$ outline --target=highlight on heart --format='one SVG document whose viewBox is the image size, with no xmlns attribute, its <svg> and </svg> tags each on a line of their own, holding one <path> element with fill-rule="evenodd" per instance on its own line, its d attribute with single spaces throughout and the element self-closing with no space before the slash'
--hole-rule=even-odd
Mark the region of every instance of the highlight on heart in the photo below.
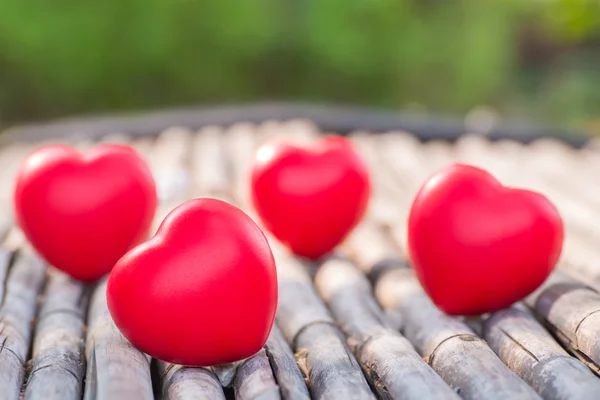
<svg viewBox="0 0 600 400">
<path fill-rule="evenodd" d="M 464 315 L 476 315 L 496 311 L 507 307 L 529 295 L 541 285 L 555 268 L 562 250 L 564 231 L 562 219 L 554 205 L 542 194 L 528 190 L 505 187 L 485 170 L 470 165 L 453 164 L 436 172 L 426 180 L 413 201 L 408 220 L 408 249 L 413 268 L 424 289 L 439 308 L 449 314 Z"/>
<path fill-rule="evenodd" d="M 288 140 L 278 139 L 265 143 L 257 150 L 251 173 L 251 195 L 252 203 L 264 227 L 295 254 L 313 260 L 320 258 L 335 249 L 361 220 L 367 209 L 371 192 L 371 186 L 368 168 L 347 139 L 337 136 L 321 138 L 310 145 L 300 145 Z"/>
</svg>

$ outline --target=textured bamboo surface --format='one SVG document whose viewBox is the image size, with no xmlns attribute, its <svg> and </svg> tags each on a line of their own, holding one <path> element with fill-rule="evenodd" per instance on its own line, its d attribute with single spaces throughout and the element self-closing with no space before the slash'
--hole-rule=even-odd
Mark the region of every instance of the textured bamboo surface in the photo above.
<svg viewBox="0 0 600 400">
<path fill-rule="evenodd" d="M 89 288 L 57 271 L 51 270 L 49 275 L 37 318 L 30 371 L 24 399 L 74 400 L 82 398 L 83 380 L 85 369 L 84 339 L 85 316 L 89 295 Z"/>
<path fill-rule="evenodd" d="M 431 398 L 440 399 L 454 399 L 458 397 L 421 358 L 410 343 L 393 328 L 374 299 L 371 287 L 366 277 L 347 260 L 333 258 L 321 265 L 315 277 L 316 286 L 343 330 L 348 335 L 348 340 L 372 385 L 382 398 L 413 399 Z"/>
<path fill-rule="evenodd" d="M 533 316 L 526 311 L 515 308 L 510 308 L 496 313 L 485 322 L 483 337 L 503 361 L 537 391 L 544 399 L 596 399 L 600 390 L 600 380 L 583 364 L 569 355 L 536 320 Z"/>
<path fill-rule="evenodd" d="M 373 197 L 365 219 L 334 255 L 316 266 L 294 257 L 269 236 L 277 262 L 280 293 L 275 326 L 263 351 L 235 364 L 209 368 L 192 368 L 155 361 L 132 346 L 117 330 L 106 309 L 104 281 L 87 287 L 46 266 L 30 250 L 14 225 L 10 208 L 13 177 L 23 156 L 39 145 L 58 142 L 49 138 L 43 142 L 9 143 L 0 148 L 0 322 L 0 399 L 168 399 L 454 399 L 596 399 L 600 388 L 600 274 L 598 241 L 600 237 L 600 186 L 596 178 L 600 169 L 600 147 L 594 143 L 577 150 L 555 140 L 545 139 L 527 145 L 509 141 L 492 142 L 481 136 L 466 135 L 454 143 L 439 141 L 421 143 L 408 132 L 393 132 L 377 135 L 364 131 L 349 135 L 372 171 Z M 489 316 L 469 320 L 444 315 L 429 301 L 412 272 L 404 250 L 406 243 L 406 221 L 411 202 L 422 181 L 437 169 L 455 160 L 485 167 L 506 184 L 542 191 L 557 205 L 566 222 L 565 250 L 559 266 L 546 283 L 523 303 Z M 185 200 L 202 196 L 221 198 L 238 206 L 255 218 L 249 200 L 248 173 L 256 147 L 266 140 L 281 136 L 305 143 L 323 134 L 311 121 L 297 120 L 201 127 L 198 131 L 177 125 L 148 137 L 118 131 L 97 140 L 60 141 L 85 149 L 101 142 L 130 143 L 146 158 L 156 180 L 160 202 L 155 228 L 169 211 Z"/>
</svg>

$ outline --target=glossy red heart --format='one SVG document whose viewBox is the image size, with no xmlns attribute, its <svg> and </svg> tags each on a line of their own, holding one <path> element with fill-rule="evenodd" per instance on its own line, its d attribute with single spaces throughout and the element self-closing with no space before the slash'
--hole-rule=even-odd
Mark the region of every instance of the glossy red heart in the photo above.
<svg viewBox="0 0 600 400">
<path fill-rule="evenodd" d="M 14 206 L 17 222 L 27 238 L 40 255 L 57 268 L 82 281 L 93 281 L 108 273 L 119 258 L 135 245 L 146 238 L 154 215 L 157 203 L 155 185 L 149 169 L 143 160 L 131 147 L 122 145 L 102 145 L 83 153 L 66 146 L 47 146 L 34 151 L 23 162 L 17 176 L 14 197 Z"/>
<path fill-rule="evenodd" d="M 291 249 L 295 254 L 312 259 L 318 258 L 328 253 L 340 243 L 362 218 L 368 203 L 370 192 L 370 183 L 367 168 L 347 139 L 340 137 L 328 137 L 315 142 L 311 147 L 305 148 L 280 140 L 265 143 L 258 151 L 252 173 L 252 199 L 254 207 L 266 228 L 280 241 Z"/>
<path fill-rule="evenodd" d="M 273 324 L 277 303 L 277 281 L 275 263 L 268 242 L 260 228 L 245 214 L 236 207 L 215 199 L 195 199 L 182 204 L 173 210 L 165 219 L 154 237 L 133 249 L 120 259 L 110 274 L 107 287 L 108 306 L 114 321 L 125 337 L 143 351 L 163 361 L 192 366 L 209 366 L 237 361 L 253 355 L 264 346 Z"/>
<path fill-rule="evenodd" d="M 418 193 L 411 208 L 408 225 L 408 246 L 412 263 L 420 282 L 435 304 L 448 314 L 471 315 L 496 311 L 524 298 L 542 284 L 552 271 L 558 261 L 562 248 L 564 230 L 562 220 L 557 210 L 549 200 L 541 194 L 531 191 L 504 187 L 490 174 L 484 170 L 468 165 L 454 164 L 439 171 L 428 179 Z"/>
</svg>

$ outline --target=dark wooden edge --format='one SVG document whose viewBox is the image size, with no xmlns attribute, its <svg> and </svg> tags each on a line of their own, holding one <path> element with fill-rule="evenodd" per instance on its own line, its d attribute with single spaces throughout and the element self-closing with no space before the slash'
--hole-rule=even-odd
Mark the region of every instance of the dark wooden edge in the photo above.
<svg viewBox="0 0 600 400">
<path fill-rule="evenodd" d="M 309 119 L 323 130 L 346 134 L 353 131 L 366 130 L 371 132 L 408 131 L 424 141 L 435 140 L 445 140 L 454 141 L 466 132 L 485 135 L 491 140 L 513 139 L 519 142 L 528 143 L 537 139 L 547 137 L 559 139 L 574 147 L 582 147 L 588 142 L 588 135 L 584 131 L 535 126 L 505 124 L 489 128 L 484 132 L 478 132 L 468 127 L 462 119 L 452 117 L 410 114 L 387 110 L 350 106 L 320 105 L 281 102 L 283 103 L 261 103 L 250 105 L 235 105 L 200 108 L 182 108 L 142 113 L 61 119 L 44 123 L 15 126 L 6 130 L 0 138 L 0 144 L 16 141 L 32 141 L 68 137 L 79 137 L 92 140 L 110 133 L 125 133 L 135 136 L 154 135 L 174 125 L 195 129 L 208 125 L 231 125 L 239 122 L 258 123 L 271 120 Z"/>
</svg>

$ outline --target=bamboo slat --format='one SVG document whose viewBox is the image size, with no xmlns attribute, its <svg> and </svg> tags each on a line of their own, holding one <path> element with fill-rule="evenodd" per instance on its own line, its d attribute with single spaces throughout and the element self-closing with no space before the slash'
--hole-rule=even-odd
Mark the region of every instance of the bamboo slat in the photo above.
<svg viewBox="0 0 600 400">
<path fill-rule="evenodd" d="M 46 269 L 43 263 L 39 258 L 28 251 L 23 251 L 17 257 L 4 282 L 5 289 L 0 310 L 0 400 L 15 400 L 19 398 L 21 388 L 25 378 L 25 368 L 29 352 L 32 333 L 32 322 L 35 316 L 38 295 L 44 282 Z M 4 253 L 0 260 L 5 264 L 10 259 Z"/>
<path fill-rule="evenodd" d="M 526 145 L 509 142 L 493 143 L 481 137 L 464 136 L 455 144 L 438 141 L 422 144 L 412 134 L 397 132 L 379 135 L 356 131 L 351 137 L 371 170 L 374 196 L 365 222 L 343 245 L 352 259 L 330 258 L 317 270 L 290 255 L 271 239 L 279 275 L 280 295 L 276 324 L 263 351 L 237 363 L 210 368 L 193 368 L 157 362 L 156 393 L 152 394 L 150 359 L 124 339 L 107 315 L 103 282 L 97 286 L 89 309 L 86 353 L 87 363 L 85 388 L 82 388 L 82 339 L 86 297 L 84 287 L 53 270 L 47 282 L 30 353 L 29 347 L 37 295 L 42 289 L 45 275 L 42 263 L 22 254 L 10 269 L 10 248 L 20 248 L 24 242 L 13 228 L 8 240 L 4 239 L 12 224 L 9 212 L 0 215 L 0 237 L 7 251 L 0 251 L 0 276 L 1 320 L 0 347 L 0 399 L 80 399 L 82 390 L 86 400 L 130 398 L 195 399 L 255 398 L 270 399 L 373 399 L 375 390 L 380 398 L 445 398 L 494 399 L 514 398 L 581 399 L 595 398 L 600 380 L 586 366 L 599 374 L 600 348 L 600 274 L 594 262 L 600 255 L 595 243 L 600 239 L 600 228 L 592 222 L 600 218 L 600 185 L 596 181 L 600 166 L 597 148 L 574 151 L 551 139 Z M 563 214 L 567 233 L 563 262 L 542 288 L 525 300 L 529 311 L 511 309 L 498 312 L 488 319 L 463 319 L 445 316 L 433 306 L 406 265 L 401 248 L 406 242 L 406 220 L 413 196 L 430 173 L 456 159 L 482 165 L 506 184 L 530 188 L 547 194 Z M 193 196 L 210 196 L 241 205 L 250 216 L 248 175 L 257 145 L 276 136 L 306 143 L 323 135 L 311 122 L 299 120 L 287 122 L 267 121 L 259 125 L 239 124 L 226 128 L 209 125 L 194 133 L 185 128 L 168 128 L 155 138 L 136 138 L 117 134 L 103 137 L 100 142 L 131 142 L 148 161 L 156 179 L 160 201 L 157 223 L 175 206 Z M 0 148 L 0 204 L 8 207 L 14 174 L 21 159 L 41 142 L 24 145 L 16 143 Z M 78 140 L 74 145 L 87 148 L 99 142 Z M 31 375 L 27 378 L 26 365 L 31 365 Z M 580 359 L 571 357 L 559 345 Z M 529 314 L 535 313 L 542 325 Z"/>
<path fill-rule="evenodd" d="M 556 271 L 540 288 L 525 300 L 526 305 L 532 309 L 538 317 L 542 319 L 545 325 L 570 352 L 576 356 L 595 372 L 600 375 L 600 293 L 593 289 L 572 279 L 560 271 Z"/>
<path fill-rule="evenodd" d="M 278 267 L 279 299 L 276 321 L 283 334 L 297 353 L 297 358 L 308 379 L 312 397 L 318 399 L 373 399 L 373 395 L 358 363 L 347 346 L 343 335 L 336 326 L 333 319 L 315 291 L 309 275 L 302 264 L 288 255 L 276 245 L 275 240 L 270 240 Z"/>
<path fill-rule="evenodd" d="M 539 397 L 535 392 L 501 362 L 487 345 L 466 325 L 457 318 L 446 316 L 433 305 L 420 286 L 412 271 L 399 262 L 388 264 L 374 275 L 375 295 L 381 306 L 388 310 L 396 310 L 401 316 L 402 332 L 435 371 L 464 399 L 514 399 L 535 399 Z M 393 247 L 383 234 L 379 234 L 379 252 L 389 257 Z M 368 247 L 355 242 L 352 247 L 354 255 L 368 252 Z M 362 263 L 372 262 L 368 255 L 357 256 Z M 363 270 L 375 270 L 377 263 L 370 267 L 363 266 Z M 377 229 L 372 226 L 364 229 Z"/>
<path fill-rule="evenodd" d="M 298 367 L 293 353 L 289 345 L 285 340 L 278 327 L 274 325 L 266 345 L 265 349 L 275 377 L 280 388 L 283 399 L 298 400 L 310 399 L 310 397 L 305 381 Z"/>
<path fill-rule="evenodd" d="M 251 165 L 253 161 L 256 143 L 255 126 L 248 124 L 236 124 L 228 129 L 225 135 L 223 147 L 225 158 L 229 161 L 232 197 L 242 204 L 250 204 L 250 183 Z"/>
<path fill-rule="evenodd" d="M 517 308 L 510 308 L 496 313 L 485 322 L 484 329 L 484 337 L 491 347 L 502 360 L 507 365 L 530 385 L 545 399 L 551 400 L 586 399 L 592 400 L 597 398 L 600 391 L 600 380 L 580 361 L 570 356 L 530 314 Z"/>
<path fill-rule="evenodd" d="M 49 276 L 37 321 L 34 340 L 30 374 L 25 392 L 25 400 L 60 400 L 81 399 L 83 390 L 83 380 L 85 368 L 85 363 L 83 335 L 85 324 L 85 316 L 89 291 L 84 285 L 55 270 L 50 270 Z"/>
<path fill-rule="evenodd" d="M 249 201 L 248 197 L 249 189 L 247 182 L 249 170 L 254 154 L 255 142 L 252 135 L 251 126 L 245 125 L 238 125 L 230 128 L 225 135 L 218 141 L 214 137 L 212 147 L 215 153 L 221 156 L 217 163 L 218 174 L 222 177 L 218 179 L 219 185 L 214 185 L 198 182 L 209 188 L 215 188 L 209 192 L 216 193 L 222 192 L 221 198 L 233 204 L 247 205 Z M 274 324 L 265 348 L 273 378 L 278 383 L 282 399 L 306 399 L 310 398 L 309 392 L 291 349 L 276 324 Z M 263 382 L 265 378 L 257 379 L 252 379 L 248 372 L 237 372 L 250 382 Z M 222 188 L 227 180 L 229 190 L 225 193 L 221 190 L 214 190 Z M 250 385 L 238 380 L 240 388 Z M 252 213 L 246 206 L 245 210 L 252 218 Z M 248 392 L 256 392 L 260 389 L 252 389 Z M 252 361 L 255 365 L 259 361 Z M 264 374 L 268 375 L 265 368 Z M 223 160 L 229 160 L 228 164 Z M 244 363 L 250 363 L 249 359 Z"/>
<path fill-rule="evenodd" d="M 376 295 L 384 308 L 395 307 L 401 309 L 403 320 L 403 333 L 438 374 L 465 399 L 538 399 L 536 392 L 503 364 L 485 342 L 473 333 L 471 329 L 457 318 L 446 316 L 434 306 L 419 285 L 412 271 L 406 267 L 395 270 L 390 270 L 382 275 L 376 285 Z"/>
<path fill-rule="evenodd" d="M 348 337 L 354 351 L 372 385 L 378 392 L 381 398 L 406 399 L 459 399 L 456 394 L 420 357 L 409 342 L 392 328 L 374 299 L 370 285 L 367 279 L 347 260 L 333 258 L 321 265 L 315 277 L 316 286 L 343 330 Z"/>
<path fill-rule="evenodd" d="M 235 378 L 233 384 L 234 392 L 237 400 L 249 400 L 253 399 L 268 400 L 277 400 L 281 399 L 279 387 L 274 378 L 268 358 L 263 348 L 259 353 L 245 360 L 238 366 Z"/>
<path fill-rule="evenodd" d="M 225 400 L 226 398 L 218 378 L 210 369 L 187 367 L 158 361 L 158 368 L 162 385 L 162 400 Z"/>
<path fill-rule="evenodd" d="M 86 345 L 86 351 L 87 367 L 84 400 L 140 399 L 138 400 L 154 399 L 150 371 L 150 357 L 140 351 L 124 338 L 112 321 L 106 305 L 106 281 L 102 281 L 97 287 L 92 295 L 88 319 L 88 327 Z"/>
<path fill-rule="evenodd" d="M 202 129 L 195 136 L 193 142 L 192 173 L 194 184 L 192 197 L 220 197 L 224 196 L 231 197 L 229 164 L 226 159 L 225 154 L 225 150 L 222 144 L 222 136 L 225 134 L 221 128 L 208 126 Z"/>
</svg>

